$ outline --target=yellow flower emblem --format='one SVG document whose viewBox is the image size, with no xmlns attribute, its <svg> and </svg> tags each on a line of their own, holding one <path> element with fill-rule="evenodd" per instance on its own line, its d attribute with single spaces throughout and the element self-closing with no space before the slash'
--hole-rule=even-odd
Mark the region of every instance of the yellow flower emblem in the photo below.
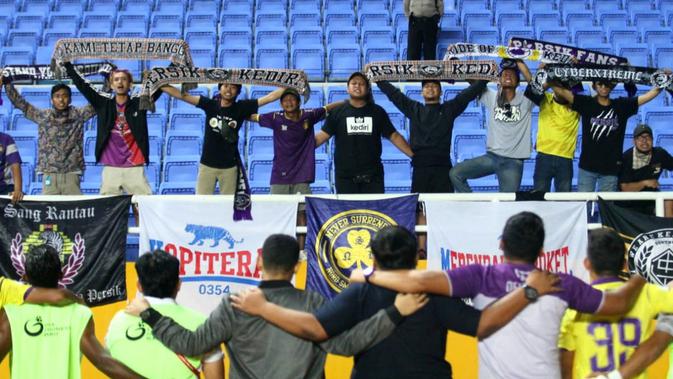
<svg viewBox="0 0 673 379">
<path fill-rule="evenodd" d="M 349 269 L 356 265 L 356 268 L 364 268 L 372 266 L 373 262 L 370 245 L 371 240 L 371 236 L 370 232 L 364 229 L 352 230 L 347 234 L 348 247 L 340 247 L 336 249 L 334 255 L 338 266 L 343 269 Z"/>
</svg>

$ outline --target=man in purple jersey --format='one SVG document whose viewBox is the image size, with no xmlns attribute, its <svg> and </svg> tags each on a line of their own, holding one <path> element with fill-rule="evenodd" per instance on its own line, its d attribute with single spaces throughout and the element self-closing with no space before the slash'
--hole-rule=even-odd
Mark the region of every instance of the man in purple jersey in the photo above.
<svg viewBox="0 0 673 379">
<path fill-rule="evenodd" d="M 301 97 L 295 89 L 287 88 L 280 97 L 280 103 L 283 111 L 263 114 L 253 114 L 250 119 L 260 124 L 260 126 L 269 128 L 273 130 L 274 156 L 271 177 L 271 194 L 311 194 L 310 185 L 315 179 L 315 144 L 314 125 L 325 118 L 326 113 L 344 103 L 342 101 L 329 104 L 324 107 L 312 109 L 300 109 Z"/>
<path fill-rule="evenodd" d="M 13 203 L 19 202 L 23 198 L 22 185 L 21 158 L 18 150 L 13 138 L 9 135 L 4 133 L 0 133 L 0 195 L 11 195 Z M 7 178 L 11 172 L 12 179 L 10 182 Z"/>
<path fill-rule="evenodd" d="M 504 254 L 504 263 L 491 266 L 470 265 L 447 271 L 407 270 L 388 271 L 380 270 L 367 272 L 356 271 L 352 274 L 351 281 L 364 281 L 399 292 L 410 293 L 425 292 L 463 298 L 471 298 L 476 309 L 484 309 L 494 301 L 523 286 L 526 298 L 533 302 L 507 325 L 479 343 L 479 378 L 561 378 L 558 345 L 559 324 L 566 309 L 571 308 L 581 312 L 603 315 L 618 315 L 627 312 L 636 300 L 646 280 L 636 275 L 617 290 L 602 292 L 570 275 L 559 274 L 561 291 L 541 298 L 535 288 L 526 285 L 526 277 L 535 270 L 535 262 L 543 250 L 545 234 L 543 222 L 539 216 L 530 212 L 521 212 L 509 218 L 504 228 L 500 244 Z"/>
</svg>

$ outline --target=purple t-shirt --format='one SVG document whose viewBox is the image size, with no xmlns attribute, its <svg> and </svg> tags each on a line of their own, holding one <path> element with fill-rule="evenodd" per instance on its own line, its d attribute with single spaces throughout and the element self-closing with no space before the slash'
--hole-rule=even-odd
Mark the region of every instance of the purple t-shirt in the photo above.
<svg viewBox="0 0 673 379">
<path fill-rule="evenodd" d="M 283 112 L 275 112 L 259 115 L 259 125 L 273 130 L 274 150 L 274 157 L 270 184 L 286 184 L 309 183 L 315 181 L 315 148 L 314 125 L 325 117 L 325 108 L 301 110 L 299 121 L 292 121 L 286 118 Z"/>
<path fill-rule="evenodd" d="M 560 378 L 560 370 L 557 346 L 560 324 L 565 311 L 568 307 L 584 313 L 595 313 L 601 306 L 605 294 L 571 275 L 559 274 L 561 291 L 552 295 L 540 297 L 535 303 L 530 304 L 510 322 L 498 331 L 479 343 L 479 377 L 486 378 L 498 377 L 509 378 Z M 454 297 L 472 298 L 475 308 L 482 310 L 498 299 L 517 288 L 524 286 L 528 275 L 535 267 L 529 264 L 520 264 L 504 263 L 491 266 L 471 265 L 458 268 L 446 272 Z"/>
<path fill-rule="evenodd" d="M 145 164 L 145 159 L 134 138 L 125 116 L 126 103 L 121 105 L 117 103 L 117 114 L 113 128 L 111 129 L 107 143 L 103 150 L 100 161 L 103 165 L 117 167 L 133 167 Z"/>
<path fill-rule="evenodd" d="M 21 158 L 17 147 L 13 138 L 9 135 L 4 133 L 0 133 L 0 186 L 11 184 L 12 180 L 7 180 L 11 172 L 10 166 L 15 163 L 22 163 Z"/>
</svg>

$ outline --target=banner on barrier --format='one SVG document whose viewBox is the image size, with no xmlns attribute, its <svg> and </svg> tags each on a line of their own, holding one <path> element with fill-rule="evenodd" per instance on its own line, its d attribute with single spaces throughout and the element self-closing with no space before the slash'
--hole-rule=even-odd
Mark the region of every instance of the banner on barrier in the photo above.
<svg viewBox="0 0 673 379">
<path fill-rule="evenodd" d="M 1 214 L 0 219 L 0 275 L 18 280 L 25 272 L 25 258 L 33 246 L 45 244 L 52 246 L 60 255 L 63 276 L 59 282 L 60 286 L 65 287 L 82 296 L 89 306 L 102 305 L 126 299 L 125 266 L 125 255 L 128 226 L 128 214 L 131 201 L 131 196 L 118 196 L 89 200 L 65 201 L 23 201 L 14 205 L 7 199 L 0 199 Z"/>
<path fill-rule="evenodd" d="M 673 278 L 673 219 L 648 215 L 629 209 L 623 208 L 610 202 L 599 199 L 600 212 L 603 225 L 612 228 L 618 232 L 627 246 L 626 257 L 629 271 L 645 277 L 649 282 L 660 285 L 667 285 Z"/>
<path fill-rule="evenodd" d="M 269 235 L 278 233 L 296 236 L 297 202 L 281 201 L 266 201 L 258 207 L 253 208 L 253 220 L 233 221 L 233 199 L 217 196 L 206 198 L 201 197 L 197 202 L 193 198 L 140 196 L 138 201 L 140 215 L 140 234 L 139 249 L 140 255 L 160 248 L 180 259 L 180 276 L 183 284 L 177 298 L 178 303 L 208 314 L 217 306 L 224 295 L 252 286 L 257 286 L 261 278 L 261 272 L 257 271 L 256 263 L 264 241 Z"/>
<path fill-rule="evenodd" d="M 416 221 L 417 194 L 380 200 L 355 201 L 337 200 L 306 197 L 307 233 L 305 248 L 308 263 L 307 282 L 306 288 L 315 291 L 328 298 L 332 298 L 348 286 L 351 271 L 357 268 L 367 268 L 373 265 L 370 243 L 376 232 L 387 226 L 400 225 L 414 232 Z"/>
<path fill-rule="evenodd" d="M 428 269 L 439 270 L 448 270 L 471 264 L 491 265 L 503 262 L 503 255 L 499 247 L 500 239 L 505 223 L 510 216 L 523 211 L 530 211 L 539 215 L 544 221 L 546 236 L 542 254 L 538 259 L 536 264 L 540 269 L 571 274 L 588 281 L 588 273 L 583 266 L 587 245 L 587 226 L 586 207 L 584 202 L 453 202 L 445 200 L 426 200 L 425 204 L 428 229 L 427 243 Z"/>
</svg>

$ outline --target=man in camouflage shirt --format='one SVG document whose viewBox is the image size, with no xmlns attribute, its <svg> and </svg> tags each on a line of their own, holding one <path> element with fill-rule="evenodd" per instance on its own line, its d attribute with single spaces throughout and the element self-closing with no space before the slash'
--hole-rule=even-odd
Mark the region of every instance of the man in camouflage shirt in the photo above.
<svg viewBox="0 0 673 379">
<path fill-rule="evenodd" d="M 43 174 L 42 187 L 42 194 L 47 195 L 80 195 L 80 177 L 84 170 L 83 147 L 83 124 L 96 114 L 94 108 L 90 105 L 78 108 L 71 105 L 71 90 L 67 85 L 60 83 L 53 86 L 51 90 L 51 97 L 52 109 L 41 109 L 32 105 L 23 98 L 11 83 L 5 83 L 5 90 L 14 107 L 21 110 L 26 118 L 38 124 L 38 159 L 36 171 Z"/>
</svg>

